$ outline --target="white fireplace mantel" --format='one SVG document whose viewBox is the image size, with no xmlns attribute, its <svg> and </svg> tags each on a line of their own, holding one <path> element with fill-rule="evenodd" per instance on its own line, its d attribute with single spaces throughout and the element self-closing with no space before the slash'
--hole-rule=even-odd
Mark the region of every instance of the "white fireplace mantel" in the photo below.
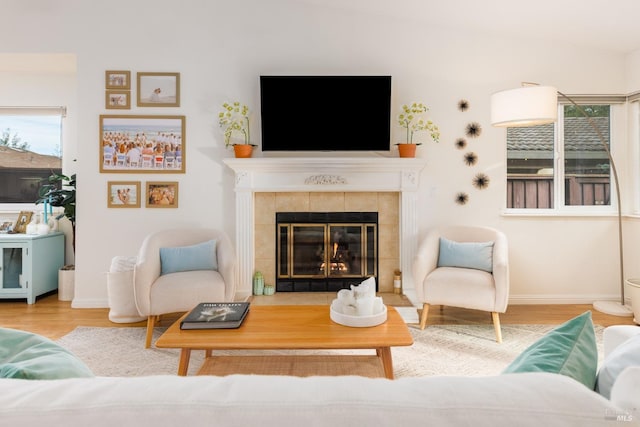
<svg viewBox="0 0 640 427">
<path fill-rule="evenodd" d="M 274 158 L 224 159 L 225 164 L 235 172 L 236 210 L 236 247 L 238 262 L 238 296 L 251 295 L 252 285 L 252 276 L 255 268 L 254 203 L 254 192 L 400 192 L 400 219 L 399 230 L 400 252 L 400 263 L 403 279 L 403 293 L 416 305 L 415 289 L 411 272 L 411 263 L 417 250 L 418 228 L 417 196 L 420 174 L 426 163 L 422 158 L 407 158 L 359 157 L 355 158 L 317 157 L 309 158 L 288 157 L 284 158 Z"/>
</svg>

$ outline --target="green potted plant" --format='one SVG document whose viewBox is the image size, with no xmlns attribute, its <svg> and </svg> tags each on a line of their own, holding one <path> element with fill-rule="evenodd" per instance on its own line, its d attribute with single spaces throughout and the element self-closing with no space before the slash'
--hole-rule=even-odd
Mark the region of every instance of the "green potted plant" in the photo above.
<svg viewBox="0 0 640 427">
<path fill-rule="evenodd" d="M 435 142 L 439 142 L 439 138 L 440 134 L 438 126 L 431 121 L 425 118 L 425 114 L 429 109 L 424 103 L 418 102 L 414 102 L 409 105 L 402 105 L 402 111 L 398 116 L 398 123 L 401 127 L 406 129 L 406 138 L 405 142 L 398 143 L 399 153 L 400 157 L 415 157 L 416 146 L 423 144 L 420 142 L 414 142 L 414 134 L 421 131 L 427 131 L 431 137 Z"/>
<path fill-rule="evenodd" d="M 224 129 L 225 147 L 233 146 L 234 150 L 235 156 L 240 158 L 251 157 L 254 145 L 250 143 L 250 132 L 249 109 L 247 106 L 236 101 L 232 103 L 224 103 L 222 106 L 223 110 L 218 114 L 219 123 L 220 127 Z M 242 142 L 233 142 L 232 138 L 235 132 L 242 135 Z"/>
<path fill-rule="evenodd" d="M 76 202 L 76 173 L 70 176 L 54 173 L 48 177 L 48 183 L 41 186 L 38 192 L 39 198 L 35 201 L 36 205 L 47 201 L 52 207 L 62 207 L 64 211 L 55 218 L 58 220 L 65 217 L 70 221 L 72 232 L 72 247 L 75 255 Z M 59 271 L 58 290 L 59 299 L 63 301 L 73 300 L 74 288 L 75 265 L 64 265 Z"/>
</svg>

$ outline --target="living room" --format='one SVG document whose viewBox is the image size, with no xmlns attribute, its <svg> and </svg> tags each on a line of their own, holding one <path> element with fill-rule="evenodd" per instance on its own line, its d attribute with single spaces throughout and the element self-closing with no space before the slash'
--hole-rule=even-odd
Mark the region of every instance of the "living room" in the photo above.
<svg viewBox="0 0 640 427">
<path fill-rule="evenodd" d="M 259 75 L 392 75 L 392 117 L 405 102 L 424 101 L 430 108 L 430 117 L 441 129 L 440 144 L 425 140 L 417 155 L 427 161 L 419 179 L 418 201 L 419 235 L 434 226 L 454 223 L 485 225 L 503 230 L 509 238 L 511 261 L 511 304 L 542 303 L 546 304 L 589 303 L 601 299 L 617 299 L 619 292 L 616 222 L 613 211 L 591 214 L 573 210 L 514 214 L 505 209 L 505 132 L 490 125 L 489 110 L 491 94 L 530 81 L 552 84 L 568 94 L 631 94 L 638 90 L 639 52 L 628 44 L 615 49 L 563 39 L 553 31 L 511 37 L 480 28 L 469 18 L 477 6 L 461 6 L 467 17 L 460 25 L 444 25 L 454 6 L 430 5 L 409 17 L 393 8 L 386 16 L 375 10 L 297 1 L 221 3 L 201 3 L 176 10 L 172 2 L 142 2 L 88 6 L 65 1 L 53 7 L 44 2 L 11 3 L 8 7 L 13 20 L 3 28 L 3 105 L 66 105 L 63 147 L 63 171 L 78 174 L 78 203 L 75 308 L 106 307 L 107 299 L 106 272 L 114 255 L 136 255 L 144 236 L 157 229 L 189 225 L 216 226 L 235 236 L 233 173 L 222 161 L 233 154 L 225 148 L 216 118 L 223 101 L 240 100 L 252 110 L 254 142 L 259 145 Z M 109 113 L 104 102 L 105 71 L 123 69 L 134 73 L 153 71 L 179 72 L 181 76 L 181 107 L 154 108 L 133 106 L 126 114 L 146 115 L 165 114 L 186 116 L 186 173 L 169 175 L 180 185 L 179 209 L 108 209 L 105 196 L 108 181 L 135 179 L 163 179 L 169 176 L 155 174 L 134 176 L 100 172 L 99 115 Z M 620 106 L 612 149 L 620 170 L 624 219 L 626 278 L 639 276 L 637 234 L 637 142 L 635 102 Z M 476 167 L 467 168 L 454 144 L 471 121 L 481 125 L 482 134 L 469 142 L 479 159 Z M 480 191 L 472 185 L 473 176 L 480 171 L 490 177 L 489 187 Z M 467 192 L 470 198 L 464 206 L 454 203 L 458 192 Z M 3 206 L 3 216 L 12 217 L 22 208 Z M 401 129 L 392 127 L 392 144 L 400 141 Z M 464 98 L 470 109 L 461 113 L 457 103 Z M 513 7 L 515 15 L 526 17 L 519 7 Z M 387 156 L 397 156 L 394 145 Z M 479 13 L 478 20 L 493 18 Z M 550 17 L 555 6 L 549 5 Z"/>
<path fill-rule="evenodd" d="M 429 108 L 429 117 L 441 130 L 438 144 L 422 133 L 417 158 L 424 163 L 415 182 L 415 239 L 420 241 L 431 228 L 453 224 L 491 226 L 504 232 L 509 242 L 510 293 L 509 309 L 502 323 L 561 323 L 598 300 L 619 300 L 621 281 L 640 276 L 638 232 L 640 225 L 640 183 L 637 94 L 640 89 L 640 43 L 634 21 L 639 12 L 637 3 L 627 0 L 616 8 L 595 1 L 518 3 L 505 0 L 473 3 L 464 0 L 418 2 L 407 0 L 384 2 L 321 0 L 223 1 L 115 0 L 107 2 L 12 0 L 3 3 L 4 24 L 0 28 L 0 105 L 6 107 L 63 106 L 62 170 L 79 177 L 75 255 L 67 229 L 66 263 L 75 265 L 75 291 L 71 303 L 59 304 L 50 297 L 23 308 L 2 303 L 6 315 L 17 319 L 26 314 L 22 328 L 47 332 L 49 318 L 55 336 L 63 326 L 107 326 L 108 299 L 107 272 L 114 256 L 136 256 L 146 236 L 162 229 L 198 226 L 224 230 L 236 245 L 241 234 L 237 220 L 236 172 L 225 162 L 233 158 L 218 124 L 218 114 L 224 102 L 238 101 L 249 106 L 255 159 L 293 158 L 320 159 L 371 158 L 372 162 L 399 161 L 395 144 L 403 141 L 403 129 L 394 124 L 403 104 L 423 101 Z M 612 102 L 611 145 L 620 178 L 625 270 L 620 278 L 616 208 L 618 201 L 612 196 L 610 205 L 517 210 L 507 208 L 507 131 L 491 126 L 491 94 L 518 86 L 524 81 L 547 84 L 586 102 Z M 392 76 L 390 150 L 380 152 L 268 154 L 261 150 L 260 119 L 260 75 Z M 102 170 L 100 116 L 117 114 L 147 116 L 185 116 L 183 173 L 119 173 Z M 179 203 L 176 209 L 113 209 L 106 200 L 110 181 L 171 181 L 179 185 Z M 135 99 L 137 73 L 180 73 L 180 105 L 161 107 L 141 106 Z M 131 108 L 112 111 L 105 106 L 105 72 L 125 69 L 131 75 Z M 434 323 L 463 319 L 489 323 L 488 314 L 446 309 L 444 313 L 433 310 Z M 14 221 L 20 211 L 42 209 L 31 204 L 0 204 L 0 220 Z M 537 388 L 501 389 L 514 396 L 561 392 L 541 383 Z M 334 121 L 348 120 L 350 105 L 336 110 Z M 463 392 L 464 384 L 454 392 L 441 390 L 429 398 Z M 352 124 L 352 139 L 359 138 L 361 123 Z M 247 295 L 252 289 L 246 279 L 238 287 Z M 522 318 L 518 307 L 536 306 Z M 471 152 L 478 157 L 469 166 L 464 155 Z M 474 185 L 478 173 L 487 178 L 482 186 Z M 604 326 L 617 322 L 609 318 L 594 322 Z M 468 142 L 464 151 L 456 146 L 461 137 Z M 475 124 L 473 136 L 468 135 L 468 125 Z M 253 273 L 249 267 L 241 275 L 249 278 Z M 166 383 L 179 389 L 172 378 Z"/>
</svg>

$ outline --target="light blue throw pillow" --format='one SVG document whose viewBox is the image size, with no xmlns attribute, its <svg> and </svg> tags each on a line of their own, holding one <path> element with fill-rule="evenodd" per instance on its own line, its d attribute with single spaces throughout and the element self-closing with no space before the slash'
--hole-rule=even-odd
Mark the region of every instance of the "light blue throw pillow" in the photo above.
<svg viewBox="0 0 640 427">
<path fill-rule="evenodd" d="M 161 270 L 161 275 L 178 272 L 198 270 L 217 270 L 216 240 L 210 240 L 202 243 L 190 246 L 174 247 L 160 248 Z"/>
<path fill-rule="evenodd" d="M 611 390 L 618 376 L 627 368 L 631 366 L 640 366 L 640 335 L 635 335 L 614 349 L 607 357 L 604 361 L 598 373 L 596 383 L 596 391 L 603 396 L 610 400 Z"/>
<path fill-rule="evenodd" d="M 596 380 L 597 366 L 598 361 L 595 334 L 593 326 L 591 312 L 588 311 L 574 318 L 559 326 L 531 345 L 510 364 L 502 373 L 542 372 L 555 373 L 568 376 L 580 382 L 593 391 Z"/>
<path fill-rule="evenodd" d="M 6 328 L 0 328 L 0 378 L 29 379 L 50 380 L 68 378 L 90 377 L 94 376 L 90 369 L 70 352 L 47 338 L 32 333 Z"/>
<path fill-rule="evenodd" d="M 491 273 L 493 270 L 493 248 L 494 242 L 456 242 L 441 237 L 439 250 L 438 267 L 457 267 L 483 270 Z"/>
</svg>

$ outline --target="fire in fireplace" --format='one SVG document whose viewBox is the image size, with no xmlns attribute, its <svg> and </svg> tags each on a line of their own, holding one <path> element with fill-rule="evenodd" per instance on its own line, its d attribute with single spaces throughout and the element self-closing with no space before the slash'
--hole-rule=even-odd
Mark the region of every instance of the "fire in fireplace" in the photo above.
<svg viewBox="0 0 640 427">
<path fill-rule="evenodd" d="M 377 278 L 378 264 L 378 212 L 282 212 L 276 214 L 276 239 L 277 243 L 276 266 L 276 291 L 292 292 L 335 291 L 359 284 L 364 279 L 372 276 Z"/>
</svg>

